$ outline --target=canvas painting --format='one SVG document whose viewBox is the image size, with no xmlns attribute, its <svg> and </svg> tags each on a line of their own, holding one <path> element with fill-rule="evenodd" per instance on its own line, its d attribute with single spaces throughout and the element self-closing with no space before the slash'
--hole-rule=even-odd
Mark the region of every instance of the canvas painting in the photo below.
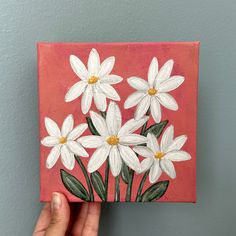
<svg viewBox="0 0 236 236">
<path fill-rule="evenodd" d="M 108 202 L 196 202 L 196 139 L 197 117 L 197 97 L 199 46 L 199 42 L 171 42 L 153 43 L 38 43 L 39 116 L 40 128 L 40 201 L 50 201 L 52 192 L 57 191 L 64 193 L 71 202 L 89 201 Z"/>
</svg>

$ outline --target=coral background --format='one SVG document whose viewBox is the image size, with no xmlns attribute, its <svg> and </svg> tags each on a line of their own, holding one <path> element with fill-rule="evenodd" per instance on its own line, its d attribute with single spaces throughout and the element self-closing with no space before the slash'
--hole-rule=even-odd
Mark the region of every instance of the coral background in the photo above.
<svg viewBox="0 0 236 236">
<path fill-rule="evenodd" d="M 86 66 L 89 53 L 92 48 L 96 48 L 100 56 L 101 63 L 106 58 L 110 56 L 115 56 L 115 64 L 111 74 L 121 75 L 124 79 L 121 83 L 113 86 L 120 95 L 121 100 L 118 104 L 122 112 L 123 123 L 132 117 L 136 107 L 126 110 L 123 108 L 124 100 L 135 90 L 127 84 L 127 78 L 131 76 L 139 76 L 146 80 L 148 70 L 151 60 L 154 56 L 158 58 L 159 68 L 169 59 L 174 59 L 174 66 L 171 75 L 181 75 L 185 77 L 184 83 L 178 88 L 170 93 L 176 100 L 179 106 L 178 111 L 167 110 L 162 105 L 162 120 L 168 119 L 170 124 L 174 125 L 175 131 L 175 136 L 186 134 L 188 139 L 183 149 L 191 154 L 192 159 L 188 161 L 174 163 L 177 175 L 176 179 L 172 180 L 163 173 L 159 180 L 171 180 L 166 193 L 159 201 L 170 202 L 196 202 L 196 139 L 197 117 L 197 95 L 199 44 L 198 42 L 183 42 L 178 43 L 38 43 L 39 101 L 40 123 L 40 139 L 48 135 L 44 125 L 44 117 L 51 117 L 60 127 L 67 114 L 73 114 L 76 125 L 86 122 L 85 117 L 81 112 L 80 97 L 72 102 L 68 103 L 64 102 L 64 97 L 69 88 L 80 79 L 72 71 L 69 61 L 69 56 L 72 54 L 78 56 Z M 68 192 L 63 185 L 60 178 L 60 169 L 64 169 L 68 172 L 77 177 L 81 182 L 87 186 L 81 171 L 77 163 L 72 171 L 66 170 L 59 159 L 52 169 L 47 169 L 45 165 L 50 148 L 40 145 L 40 201 L 50 201 L 52 191 L 60 191 L 66 194 L 70 201 L 81 201 Z M 108 201 L 114 201 L 114 179 L 110 173 L 109 180 L 109 186 Z M 134 175 L 132 200 L 134 200 L 136 195 L 137 189 L 142 175 Z M 120 200 L 124 202 L 126 186 L 121 180 L 121 184 L 120 188 L 121 192 Z M 98 171 L 104 176 L 105 163 Z M 82 158 L 83 163 L 87 165 L 88 159 Z M 147 178 L 144 189 L 150 185 Z M 95 192 L 95 201 L 101 201 Z M 91 156 L 94 150 L 87 149 Z M 91 110 L 97 111 L 93 103 Z M 148 126 L 154 123 L 150 118 Z M 91 134 L 88 130 L 82 135 Z"/>
</svg>

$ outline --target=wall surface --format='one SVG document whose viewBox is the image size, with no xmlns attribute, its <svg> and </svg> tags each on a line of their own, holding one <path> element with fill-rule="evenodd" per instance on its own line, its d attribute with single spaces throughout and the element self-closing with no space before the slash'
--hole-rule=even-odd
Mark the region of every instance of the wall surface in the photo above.
<svg viewBox="0 0 236 236">
<path fill-rule="evenodd" d="M 236 96 L 236 33 L 235 29 L 236 15 L 236 2 L 232 0 L 181 0 L 177 1 L 165 0 L 147 0 L 143 1 L 127 0 L 84 0 L 49 0 L 1 0 L 0 5 L 0 126 L 1 133 L 0 138 L 0 227 L 1 235 L 31 235 L 33 228 L 41 207 L 39 200 L 39 161 L 37 85 L 36 41 L 106 41 L 201 41 L 199 93 L 197 180 L 198 204 L 146 204 L 142 205 L 132 204 L 111 204 L 103 205 L 100 231 L 100 235 L 110 236 L 131 235 L 141 236 L 145 235 L 180 236 L 205 236 L 236 235 L 236 205 L 235 201 L 236 191 L 236 158 L 235 154 L 236 112 L 235 106 Z"/>
</svg>

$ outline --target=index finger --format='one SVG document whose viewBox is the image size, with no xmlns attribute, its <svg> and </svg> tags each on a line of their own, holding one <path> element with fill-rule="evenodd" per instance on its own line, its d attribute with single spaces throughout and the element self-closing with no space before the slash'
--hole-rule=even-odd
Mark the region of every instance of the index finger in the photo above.
<svg viewBox="0 0 236 236">
<path fill-rule="evenodd" d="M 74 235 L 81 235 L 84 227 L 85 222 L 87 218 L 88 208 L 88 204 L 87 202 L 83 202 L 78 212 L 77 213 L 77 217 L 75 219 L 73 227 L 71 232 L 73 236 Z"/>
<path fill-rule="evenodd" d="M 82 234 L 82 236 L 96 236 L 98 235 L 99 225 L 100 214 L 101 208 L 101 204 L 99 203 L 94 203 L 90 202 L 92 203 L 88 203 L 87 217 L 85 222 L 84 224 L 84 228 Z"/>
</svg>

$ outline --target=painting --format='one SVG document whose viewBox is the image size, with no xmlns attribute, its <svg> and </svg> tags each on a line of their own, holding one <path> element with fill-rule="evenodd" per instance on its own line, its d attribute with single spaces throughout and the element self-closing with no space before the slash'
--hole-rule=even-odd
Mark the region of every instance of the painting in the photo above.
<svg viewBox="0 0 236 236">
<path fill-rule="evenodd" d="M 40 201 L 50 201 L 52 192 L 57 191 L 64 193 L 71 202 L 89 201 L 108 202 L 196 202 L 196 138 L 197 116 L 197 97 L 199 46 L 199 42 L 165 42 L 159 43 L 38 43 L 38 64 L 40 147 Z"/>
</svg>

